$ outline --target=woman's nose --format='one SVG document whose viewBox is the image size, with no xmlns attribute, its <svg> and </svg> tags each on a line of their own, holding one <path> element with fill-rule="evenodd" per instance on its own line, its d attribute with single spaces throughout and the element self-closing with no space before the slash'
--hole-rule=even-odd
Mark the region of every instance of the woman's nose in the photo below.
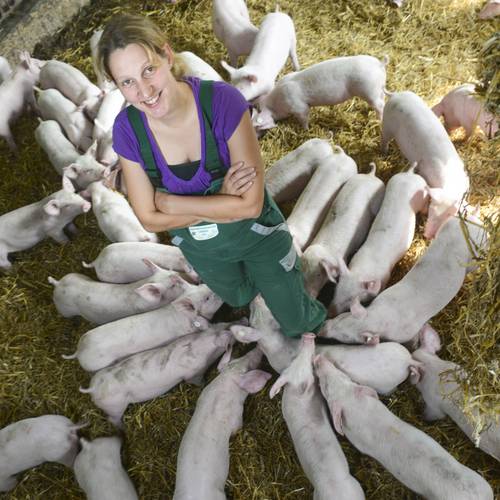
<svg viewBox="0 0 500 500">
<path fill-rule="evenodd" d="M 139 97 L 146 99 L 147 99 L 153 96 L 154 92 L 152 85 L 148 83 L 139 82 L 138 85 L 137 90 L 138 88 Z"/>
</svg>

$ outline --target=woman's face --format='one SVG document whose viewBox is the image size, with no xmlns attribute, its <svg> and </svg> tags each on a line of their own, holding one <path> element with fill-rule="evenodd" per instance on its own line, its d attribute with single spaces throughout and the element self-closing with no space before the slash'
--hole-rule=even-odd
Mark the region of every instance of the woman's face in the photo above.
<svg viewBox="0 0 500 500">
<path fill-rule="evenodd" d="M 173 55 L 168 46 L 165 47 L 165 57 L 160 57 L 156 60 L 152 61 L 143 47 L 137 44 L 129 44 L 124 48 L 113 51 L 109 58 L 109 68 L 118 87 L 128 102 L 152 117 L 158 119 L 164 116 L 172 109 L 175 87 L 177 83 L 170 70 L 172 65 Z"/>
</svg>

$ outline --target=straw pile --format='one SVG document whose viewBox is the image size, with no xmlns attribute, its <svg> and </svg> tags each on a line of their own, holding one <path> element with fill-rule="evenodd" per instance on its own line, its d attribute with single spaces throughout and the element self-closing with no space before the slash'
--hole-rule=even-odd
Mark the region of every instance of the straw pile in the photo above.
<svg viewBox="0 0 500 500">
<path fill-rule="evenodd" d="M 392 91 L 413 90 L 432 106 L 451 89 L 463 83 L 483 81 L 483 73 L 477 73 L 479 60 L 494 71 L 486 78 L 498 105 L 498 46 L 481 55 L 483 44 L 493 36 L 495 21 L 479 21 L 476 16 L 483 2 L 479 0 L 410 0 L 399 10 L 385 1 L 341 0 L 336 2 L 280 0 L 281 10 L 290 14 L 296 23 L 299 62 L 304 67 L 335 56 L 362 54 L 390 57 L 387 86 Z M 116 433 L 86 395 L 79 394 L 78 387 L 87 385 L 88 375 L 74 362 L 61 360 L 61 354 L 73 352 L 79 336 L 92 327 L 83 320 L 66 320 L 58 315 L 52 303 L 52 288 L 47 282 L 48 274 L 57 278 L 71 272 L 85 272 L 79 262 L 92 260 L 107 243 L 90 213 L 76 220 L 80 231 L 76 239 L 63 247 L 49 240 L 17 255 L 14 273 L 0 276 L 0 428 L 19 419 L 50 413 L 61 413 L 74 420 L 91 422 L 82 434 L 92 438 Z M 452 138 L 471 176 L 471 203 L 480 203 L 482 216 L 491 218 L 491 246 L 457 297 L 431 322 L 445 344 L 441 356 L 463 365 L 469 374 L 470 387 L 477 387 L 476 392 L 466 391 L 464 404 L 470 413 L 477 409 L 491 416 L 499 412 L 498 291 L 499 266 L 498 195 L 498 140 L 486 142 L 479 134 L 466 141 L 459 131 Z M 227 485 L 228 499 L 309 499 L 313 492 L 297 460 L 281 414 L 279 398 L 270 401 L 265 391 L 247 400 L 242 431 L 231 442 L 231 467 Z M 227 58 L 224 47 L 214 38 L 210 23 L 211 1 L 183 0 L 173 6 L 161 0 L 94 2 L 54 38 L 36 50 L 35 57 L 63 59 L 92 76 L 88 39 L 96 28 L 117 13 L 125 10 L 148 13 L 168 31 L 174 49 L 194 51 L 225 76 L 218 60 Z M 170 499 L 174 488 L 177 450 L 201 389 L 184 383 L 163 398 L 129 408 L 125 417 L 126 432 L 122 459 L 142 499 Z M 267 166 L 311 137 L 333 137 L 332 143 L 341 145 L 364 172 L 370 160 L 377 162 L 378 174 L 384 181 L 407 166 L 394 144 L 386 158 L 379 153 L 380 124 L 367 105 L 356 98 L 338 107 L 313 108 L 308 132 L 292 119 L 282 122 L 261 139 L 262 152 Z M 21 151 L 17 158 L 0 142 L 0 214 L 30 203 L 58 189 L 61 181 L 34 140 L 35 116 L 25 116 L 14 125 L 14 135 Z M 408 382 L 384 401 L 395 414 L 432 436 L 464 464 L 482 474 L 500 495 L 499 463 L 475 448 L 449 419 L 429 425 L 422 421 L 420 395 Z M 84 498 L 71 472 L 58 465 L 48 463 L 24 474 L 22 482 L 7 499 L 63 499 Z M 360 481 L 369 499 L 410 499 L 417 498 L 373 460 L 358 453 L 347 441 L 341 440 L 353 473 Z M 429 244 L 422 239 L 422 220 L 418 221 L 417 235 L 411 249 L 395 271 L 393 281 L 400 279 Z M 275 7 L 273 0 L 248 0 L 249 11 L 255 25 Z M 217 316 L 217 320 L 229 314 L 227 307 Z"/>
</svg>

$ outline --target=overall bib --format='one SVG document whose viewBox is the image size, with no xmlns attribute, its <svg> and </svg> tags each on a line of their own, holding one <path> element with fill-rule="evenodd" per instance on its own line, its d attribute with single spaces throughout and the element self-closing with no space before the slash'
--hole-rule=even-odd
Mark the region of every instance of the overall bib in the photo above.
<svg viewBox="0 0 500 500">
<path fill-rule="evenodd" d="M 233 307 L 240 307 L 248 304 L 260 292 L 267 305 L 280 325 L 284 335 L 296 336 L 319 329 L 326 317 L 326 311 L 323 305 L 308 294 L 304 287 L 299 258 L 296 253 L 284 218 L 271 196 L 265 191 L 263 208 L 259 217 L 230 223 L 215 223 L 203 222 L 184 228 L 169 230 L 172 244 L 177 245 L 203 281 L 226 302 Z M 221 162 L 211 128 L 212 118 L 212 81 L 201 81 L 199 97 L 205 126 L 206 155 L 205 168 L 212 178 L 210 186 L 207 190 L 192 195 L 210 195 L 220 191 L 227 168 Z M 168 192 L 163 185 L 139 111 L 130 105 L 127 109 L 127 115 L 139 143 L 142 157 L 146 166 L 146 173 L 156 190 Z"/>
</svg>

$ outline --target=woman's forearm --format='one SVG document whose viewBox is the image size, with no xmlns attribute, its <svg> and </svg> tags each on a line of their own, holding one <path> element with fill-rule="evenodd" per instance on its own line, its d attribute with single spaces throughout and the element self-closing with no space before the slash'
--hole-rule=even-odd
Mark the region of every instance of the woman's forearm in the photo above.
<svg viewBox="0 0 500 500">
<path fill-rule="evenodd" d="M 176 215 L 168 215 L 158 211 L 154 212 L 150 212 L 146 215 L 142 217 L 141 222 L 146 230 L 153 232 L 159 232 L 186 227 L 197 223 L 201 221 L 199 217 Z"/>
<path fill-rule="evenodd" d="M 263 198 L 256 203 L 250 204 L 240 196 L 225 195 L 217 194 L 209 196 L 182 196 L 160 193 L 156 192 L 155 203 L 158 210 L 167 215 L 172 216 L 190 216 L 200 219 L 213 222 L 225 223 L 250 218 L 254 218 L 259 216 L 262 210 Z"/>
</svg>

